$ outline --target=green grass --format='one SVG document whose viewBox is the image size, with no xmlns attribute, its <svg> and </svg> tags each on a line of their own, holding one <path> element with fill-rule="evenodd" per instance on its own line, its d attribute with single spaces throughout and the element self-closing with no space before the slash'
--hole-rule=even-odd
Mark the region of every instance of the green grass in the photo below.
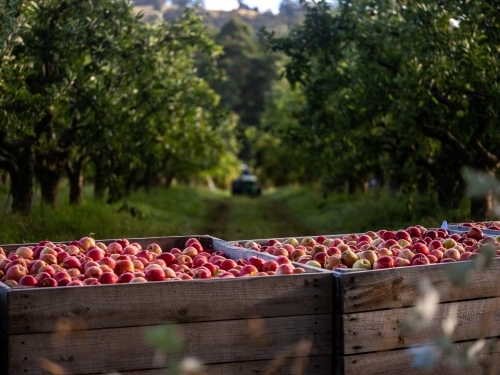
<svg viewBox="0 0 500 375">
<path fill-rule="evenodd" d="M 92 187 L 86 187 L 84 192 L 85 200 L 83 206 L 72 206 L 68 205 L 68 188 L 62 185 L 57 209 L 53 209 L 40 203 L 38 190 L 30 217 L 3 213 L 8 191 L 5 187 L 0 187 L 0 240 L 1 244 L 36 242 L 46 239 L 54 241 L 66 241 L 80 238 L 93 232 L 96 239 L 209 234 L 225 240 L 236 240 L 307 235 L 348 233 L 382 229 L 397 229 L 416 224 L 432 227 L 440 226 L 443 220 L 450 222 L 466 221 L 469 206 L 465 202 L 458 210 L 444 211 L 437 208 L 435 198 L 431 197 L 379 194 L 372 193 L 352 196 L 333 194 L 324 200 L 320 191 L 311 187 L 289 187 L 267 192 L 261 197 L 231 196 L 226 192 L 214 192 L 202 187 L 174 186 L 168 189 L 162 188 L 136 192 L 121 202 L 111 205 L 92 199 Z"/>
<path fill-rule="evenodd" d="M 450 223 L 467 220 L 469 209 L 466 199 L 458 209 L 446 211 L 438 208 L 435 197 L 429 196 L 411 196 L 400 194 L 392 196 L 386 193 L 373 193 L 353 195 L 333 194 L 324 199 L 320 191 L 310 187 L 290 187 L 271 192 L 269 197 L 282 206 L 295 218 L 301 218 L 305 227 L 313 228 L 315 233 L 330 234 L 364 232 L 368 230 L 389 229 L 394 230 L 416 224 L 420 224 L 426 227 L 439 227 L 444 219 Z"/>
<path fill-rule="evenodd" d="M 63 241 L 77 239 L 94 232 L 95 238 L 104 239 L 108 238 L 162 236 L 199 234 L 199 230 L 205 221 L 205 212 L 206 202 L 210 193 L 207 189 L 179 186 L 175 186 L 168 189 L 154 189 L 149 192 L 137 192 L 120 203 L 108 204 L 94 200 L 90 188 L 85 189 L 85 200 L 82 206 L 71 206 L 67 203 L 67 188 L 61 187 L 61 194 L 57 208 L 53 209 L 41 203 L 37 199 L 29 217 L 4 213 L 2 205 L 2 215 L 0 219 L 0 244 L 16 243 L 37 242 L 44 239 L 49 239 L 53 241 Z M 4 203 L 7 196 L 4 190 L 0 196 L 0 202 Z"/>
</svg>

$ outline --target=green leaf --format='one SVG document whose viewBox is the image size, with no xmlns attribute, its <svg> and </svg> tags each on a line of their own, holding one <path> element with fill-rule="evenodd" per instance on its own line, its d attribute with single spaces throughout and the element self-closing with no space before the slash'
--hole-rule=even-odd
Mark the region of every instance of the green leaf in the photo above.
<svg viewBox="0 0 500 375">
<path fill-rule="evenodd" d="M 171 324 L 166 324 L 166 325 L 147 328 L 145 331 L 145 333 L 147 340 L 151 345 L 168 353 L 178 353 L 185 349 L 185 343 L 178 333 L 176 326 Z"/>
</svg>

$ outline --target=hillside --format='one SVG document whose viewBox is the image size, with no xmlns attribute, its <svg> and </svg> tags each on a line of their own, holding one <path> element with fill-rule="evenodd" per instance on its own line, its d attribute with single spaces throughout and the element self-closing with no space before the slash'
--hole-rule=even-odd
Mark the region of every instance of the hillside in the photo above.
<svg viewBox="0 0 500 375">
<path fill-rule="evenodd" d="M 290 27 L 301 23 L 303 18 L 303 12 L 297 12 L 286 15 L 281 13 L 276 15 L 271 12 L 260 12 L 250 9 L 237 9 L 230 11 L 221 11 L 199 10 L 203 16 L 206 24 L 209 25 L 209 30 L 215 33 L 234 16 L 249 24 L 257 31 L 264 27 L 269 31 L 273 31 L 277 34 L 282 35 L 286 33 Z M 144 12 L 144 21 L 149 21 L 163 14 L 164 19 L 168 21 L 176 19 L 182 15 L 183 10 L 176 6 L 164 6 L 160 12 L 154 9 L 154 5 L 150 5 L 143 1 L 140 4 L 136 1 L 134 9 L 138 12 Z"/>
</svg>

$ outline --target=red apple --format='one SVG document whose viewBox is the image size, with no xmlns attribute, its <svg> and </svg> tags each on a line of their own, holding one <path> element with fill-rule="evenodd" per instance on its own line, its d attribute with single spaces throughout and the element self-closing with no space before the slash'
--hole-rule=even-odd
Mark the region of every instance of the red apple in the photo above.
<svg viewBox="0 0 500 375">
<path fill-rule="evenodd" d="M 5 273 L 6 279 L 11 280 L 13 280 L 17 282 L 24 276 L 28 274 L 28 271 L 26 267 L 21 264 L 17 264 L 13 266 L 8 268 Z"/>
<path fill-rule="evenodd" d="M 37 286 L 38 282 L 34 276 L 28 274 L 21 277 L 18 282 L 18 285 L 30 286 L 31 287 Z"/>
<path fill-rule="evenodd" d="M 176 258 L 175 257 L 172 253 L 162 253 L 155 258 L 164 260 L 167 266 L 169 266 L 175 263 Z"/>
<path fill-rule="evenodd" d="M 240 271 L 240 276 L 254 276 L 259 272 L 258 270 L 255 266 L 251 265 L 247 265 L 243 267 L 242 268 Z"/>
<path fill-rule="evenodd" d="M 282 275 L 293 274 L 294 266 L 291 264 L 283 264 L 279 265 L 275 272 L 276 275 Z M 241 276 L 241 271 L 240 274 Z"/>
<path fill-rule="evenodd" d="M 324 264 L 324 268 L 330 270 L 331 270 L 336 266 L 340 264 L 341 264 L 341 260 L 340 255 L 336 254 L 336 255 L 329 256 L 325 261 Z"/>
<path fill-rule="evenodd" d="M 425 265 L 430 264 L 430 262 L 426 255 L 422 254 L 415 254 L 415 256 L 413 257 L 411 262 L 413 266 L 421 265 Z"/>
<path fill-rule="evenodd" d="M 378 269 L 393 268 L 395 267 L 395 263 L 394 259 L 390 256 L 382 256 L 377 259 L 373 265 L 373 270 Z"/>
<path fill-rule="evenodd" d="M 259 271 L 262 271 L 263 265 L 264 265 L 266 261 L 264 259 L 256 257 L 257 256 L 252 256 L 248 259 L 247 264 L 255 266 Z"/>
<path fill-rule="evenodd" d="M 267 262 L 266 260 L 262 267 L 262 271 L 267 272 L 271 271 L 275 272 L 279 265 L 276 261 L 272 260 L 268 260 Z"/>
<path fill-rule="evenodd" d="M 120 260 L 116 262 L 115 269 L 115 273 L 119 276 L 126 271 L 134 272 L 134 266 L 132 261 L 128 260 Z"/>
</svg>

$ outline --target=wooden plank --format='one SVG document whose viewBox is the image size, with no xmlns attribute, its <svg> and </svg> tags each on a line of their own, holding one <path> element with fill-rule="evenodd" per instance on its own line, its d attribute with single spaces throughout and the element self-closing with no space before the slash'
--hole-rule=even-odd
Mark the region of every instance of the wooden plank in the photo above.
<svg viewBox="0 0 500 375">
<path fill-rule="evenodd" d="M 437 366 L 431 370 L 427 370 L 413 366 L 411 353 L 406 349 L 399 350 L 377 352 L 347 356 L 334 356 L 333 369 L 333 374 L 346 375 L 392 375 L 396 374 L 413 375 L 429 375 L 433 374 L 446 375 L 457 375 L 461 374 L 474 375 L 496 375 L 500 374 L 500 353 L 497 351 L 484 355 L 474 367 L 466 369 L 458 367 L 444 361 L 439 361 Z M 470 344 L 470 342 L 457 343 L 457 347 L 461 348 L 466 344 Z"/>
<path fill-rule="evenodd" d="M 8 365 L 8 343 L 7 336 L 0 332 L 0 374 L 9 374 Z"/>
<path fill-rule="evenodd" d="M 9 335 L 9 368 L 12 374 L 40 374 L 39 358 L 45 358 L 63 367 L 70 374 L 89 374 L 103 372 L 114 372 L 138 370 L 164 367 L 166 363 L 146 342 L 144 336 L 144 327 L 120 328 L 66 332 L 57 335 L 44 333 L 25 335 Z M 306 339 L 313 343 L 310 355 L 332 355 L 331 336 L 332 314 L 327 314 L 287 317 L 178 324 L 180 335 L 187 341 L 187 349 L 183 354 L 169 355 L 168 360 L 178 360 L 184 356 L 192 356 L 207 364 L 214 363 L 239 362 L 273 359 L 285 349 L 297 344 L 301 340 Z"/>
<path fill-rule="evenodd" d="M 8 309 L 9 293 L 13 290 L 1 282 L 0 283 L 0 333 L 7 333 L 8 331 L 8 326 L 9 322 L 8 315 Z"/>
<path fill-rule="evenodd" d="M 350 313 L 413 306 L 421 294 L 419 286 L 421 280 L 427 279 L 439 290 L 442 302 L 448 302 L 495 297 L 499 295 L 498 284 L 500 269 L 500 259 L 496 258 L 488 268 L 472 273 L 469 281 L 466 285 L 458 287 L 450 281 L 447 273 L 450 268 L 456 265 L 451 263 L 377 270 L 346 273 L 334 271 L 339 277 L 342 289 L 337 312 L 342 313 Z"/>
<path fill-rule="evenodd" d="M 17 289 L 10 292 L 8 315 L 9 323 L 7 334 L 15 334 L 45 332 L 53 332 L 61 319 L 74 319 L 82 321 L 87 329 L 152 325 L 167 321 L 178 322 L 189 322 L 248 318 L 259 316 L 265 317 L 332 313 L 332 274 L 301 274 L 246 278 L 194 280 L 190 281 L 158 282 L 77 287 Z"/>
<path fill-rule="evenodd" d="M 478 339 L 485 336 L 490 337 L 500 336 L 500 298 L 489 298 L 476 300 L 440 304 L 434 316 L 427 326 L 407 334 L 402 333 L 404 324 L 412 314 L 412 308 L 407 308 L 375 311 L 362 313 L 344 314 L 337 314 L 336 325 L 340 319 L 340 326 L 334 326 L 334 334 L 339 331 L 343 338 L 343 346 L 337 339 L 334 343 L 334 352 L 345 355 L 403 348 L 427 343 L 442 333 L 442 326 L 452 308 L 457 310 L 457 325 L 452 337 L 453 341 L 464 341 Z"/>
<path fill-rule="evenodd" d="M 299 371 L 298 374 L 313 375 L 323 375 L 332 373 L 332 357 L 328 355 L 323 356 L 295 357 L 288 357 L 282 366 L 275 366 L 272 360 L 253 361 L 222 363 L 204 365 L 205 374 L 216 375 L 253 375 L 257 374 L 288 375 L 293 374 L 292 369 L 302 368 L 302 363 L 306 362 L 304 371 Z M 121 371 L 120 375 L 165 375 L 165 369 L 144 369 L 137 371 Z M 101 373 L 96 375 L 109 375 L 109 373 Z"/>
</svg>

